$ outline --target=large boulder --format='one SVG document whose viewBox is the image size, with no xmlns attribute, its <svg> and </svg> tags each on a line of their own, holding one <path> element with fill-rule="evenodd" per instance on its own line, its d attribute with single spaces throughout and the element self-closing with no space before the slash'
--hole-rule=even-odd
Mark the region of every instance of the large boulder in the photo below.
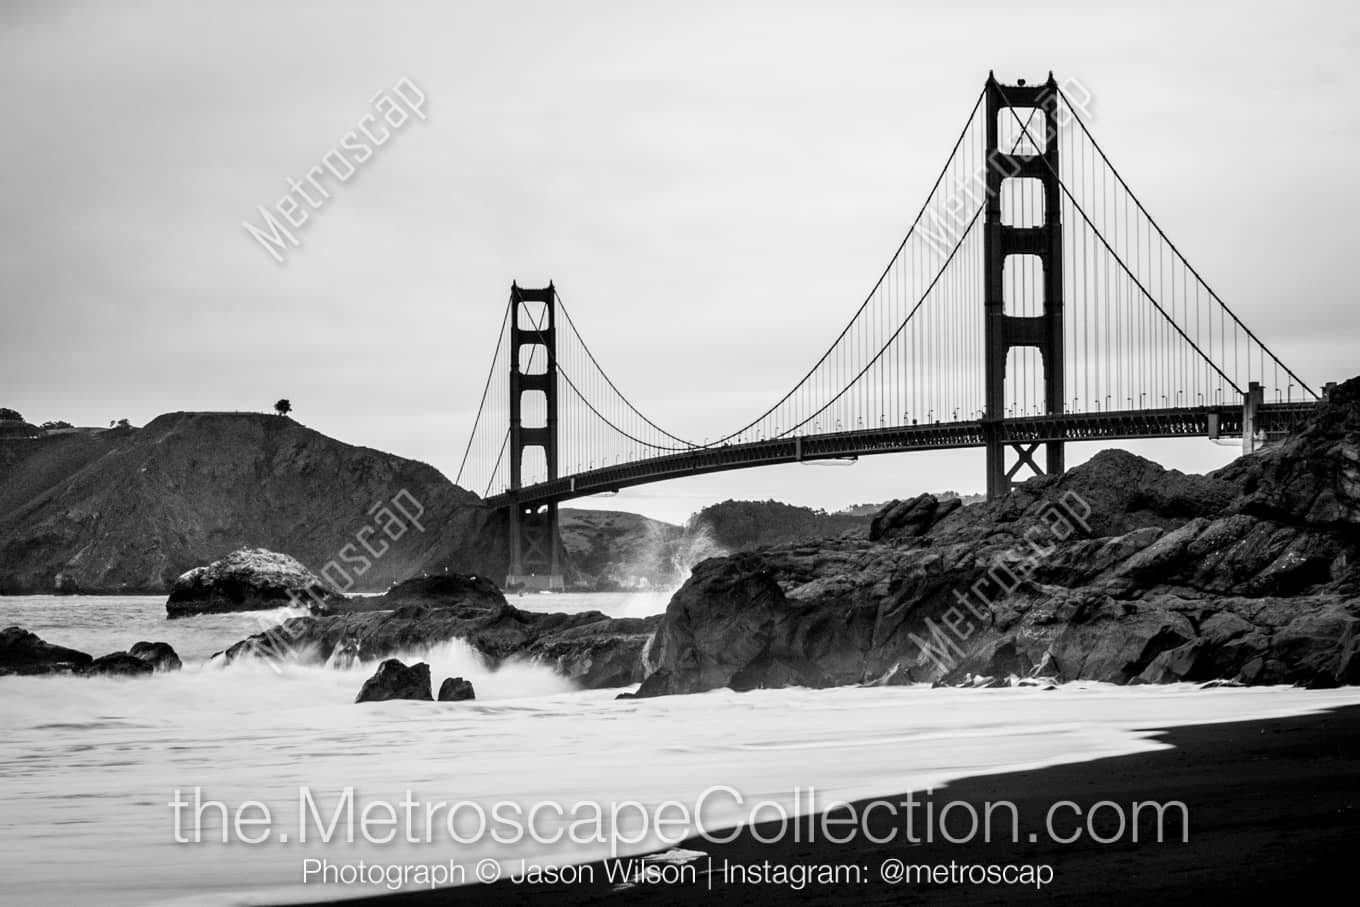
<svg viewBox="0 0 1360 907">
<path fill-rule="evenodd" d="M 292 605 L 323 609 L 343 599 L 331 591 L 301 563 L 287 555 L 258 548 L 242 548 L 211 564 L 187 571 L 175 581 L 166 604 L 167 616 L 173 618 L 203 614 L 270 609 Z"/>
<path fill-rule="evenodd" d="M 741 690 L 787 686 L 825 686 L 858 681 L 863 673 L 864 654 L 872 641 L 875 608 L 864 608 L 854 592 L 840 582 L 824 583 L 813 598 L 786 595 L 779 581 L 782 566 L 764 554 L 750 553 L 702 561 L 669 603 L 650 653 L 655 667 L 637 691 L 639 696 L 695 692 L 726 686 Z"/>
<path fill-rule="evenodd" d="M 96 659 L 90 664 L 85 673 L 92 676 L 135 677 L 152 675 L 156 670 L 152 663 L 127 652 L 123 651 L 109 654 Z"/>
<path fill-rule="evenodd" d="M 453 677 L 444 679 L 438 692 L 437 700 L 443 702 L 452 702 L 472 700 L 476 699 L 473 684 L 461 677 Z"/>
<path fill-rule="evenodd" d="M 35 634 L 18 626 L 12 626 L 0 631 L 0 675 L 23 674 L 81 673 L 89 667 L 93 660 L 92 656 L 80 651 L 47 643 Z"/>
<path fill-rule="evenodd" d="M 128 650 L 130 654 L 150 664 L 155 671 L 165 672 L 181 670 L 183 662 L 173 648 L 168 643 L 139 641 Z"/>
<path fill-rule="evenodd" d="M 559 629 L 546 629 L 526 644 L 522 654 L 530 659 L 550 666 L 560 675 L 587 689 L 611 688 L 637 683 L 644 674 L 643 654 L 660 622 L 660 615 L 643 618 L 609 618 L 598 612 L 587 612 L 589 619 L 579 623 L 562 621 Z"/>
<path fill-rule="evenodd" d="M 424 662 L 409 666 L 396 659 L 387 659 L 381 663 L 375 674 L 364 683 L 354 702 L 384 701 L 396 699 L 427 701 L 432 701 L 430 666 Z"/>
<path fill-rule="evenodd" d="M 448 609 L 466 606 L 483 607 L 499 607 L 505 605 L 505 598 L 497 585 L 485 576 L 467 575 L 454 572 L 414 578 L 395 585 L 383 595 L 345 604 L 336 610 L 392 610 L 410 607 L 424 607 L 438 609 Z"/>
</svg>

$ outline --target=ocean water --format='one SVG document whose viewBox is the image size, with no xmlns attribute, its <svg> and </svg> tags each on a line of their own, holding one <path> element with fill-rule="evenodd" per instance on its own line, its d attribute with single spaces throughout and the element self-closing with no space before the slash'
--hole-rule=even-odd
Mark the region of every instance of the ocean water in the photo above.
<svg viewBox="0 0 1360 907">
<path fill-rule="evenodd" d="M 147 638 L 172 642 L 186 662 L 185 671 L 134 680 L 30 677 L 0 677 L 0 851 L 7 856 L 0 903 L 251 904 L 370 895 L 387 890 L 385 884 L 303 884 L 305 862 L 456 865 L 470 872 L 484 859 L 509 873 L 522 860 L 558 864 L 652 849 L 666 843 L 640 819 L 670 800 L 691 810 L 689 825 L 717 829 L 744 821 L 758 802 L 796 814 L 837 800 L 939 788 L 952 779 L 1158 749 L 1149 731 L 1174 725 L 1283 716 L 1360 702 L 1360 690 L 1220 689 L 1070 685 L 1058 690 L 798 689 L 617 701 L 614 691 L 579 691 L 541 664 L 513 663 L 491 672 L 475 652 L 458 642 L 404 654 L 431 662 L 435 683 L 455 674 L 472 679 L 479 698 L 467 703 L 352 703 L 372 664 L 345 670 L 251 661 L 223 667 L 206 658 L 281 614 L 238 614 L 165 621 L 161 598 L 0 598 L 0 626 L 23 624 L 50 641 L 102 654 Z M 374 804 L 412 802 L 419 816 L 438 803 L 466 819 L 451 829 L 434 819 L 402 824 L 394 842 L 319 842 L 316 835 L 345 801 L 347 789 L 357 815 Z M 597 608 L 617 615 L 660 610 L 665 596 L 526 596 L 516 604 L 547 610 Z M 512 842 L 474 833 L 478 807 L 485 816 L 509 804 L 525 815 L 541 804 L 532 834 Z M 553 841 L 581 813 L 580 804 L 598 804 L 613 841 Z M 268 840 L 252 844 L 258 825 L 238 835 L 230 817 L 263 815 L 250 801 L 269 808 Z M 182 807 L 178 842 L 172 807 L 178 790 Z M 297 840 L 314 814 L 309 841 Z M 206 806 L 194 824 L 195 797 Z"/>
</svg>

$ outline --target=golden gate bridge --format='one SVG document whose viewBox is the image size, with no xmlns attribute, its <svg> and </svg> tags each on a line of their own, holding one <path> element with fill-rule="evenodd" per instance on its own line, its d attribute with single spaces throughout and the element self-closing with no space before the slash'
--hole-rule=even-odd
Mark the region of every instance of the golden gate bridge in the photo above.
<svg viewBox="0 0 1360 907">
<path fill-rule="evenodd" d="M 1320 396 L 1286 366 L 1210 287 L 1147 211 L 1091 134 L 1079 109 L 1050 74 L 1045 83 L 1004 85 L 990 74 L 924 204 L 871 289 L 828 348 L 788 391 L 744 424 L 696 443 L 653 422 L 615 383 L 580 334 L 557 288 L 512 287 L 491 366 L 456 483 L 482 495 L 489 507 L 508 511 L 510 565 L 507 588 L 559 589 L 563 586 L 556 508 L 562 501 L 685 476 L 768 465 L 950 448 L 985 448 L 989 499 L 1029 475 L 1063 472 L 1065 442 L 1173 437 L 1241 437 L 1245 452 L 1294 430 Z"/>
</svg>

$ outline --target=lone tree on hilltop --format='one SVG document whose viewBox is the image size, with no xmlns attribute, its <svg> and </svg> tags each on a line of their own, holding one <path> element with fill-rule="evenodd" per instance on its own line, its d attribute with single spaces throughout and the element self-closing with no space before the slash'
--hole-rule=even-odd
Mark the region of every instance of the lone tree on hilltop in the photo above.
<svg viewBox="0 0 1360 907">
<path fill-rule="evenodd" d="M 290 401 L 287 398 L 278 400 L 274 406 L 276 414 L 283 417 L 292 411 L 292 406 Z"/>
</svg>

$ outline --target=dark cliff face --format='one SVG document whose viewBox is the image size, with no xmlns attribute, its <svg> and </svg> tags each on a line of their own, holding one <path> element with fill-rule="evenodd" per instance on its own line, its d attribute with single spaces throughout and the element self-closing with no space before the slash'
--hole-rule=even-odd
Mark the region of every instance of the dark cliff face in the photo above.
<svg viewBox="0 0 1360 907">
<path fill-rule="evenodd" d="M 159 417 L 145 427 L 0 443 L 0 592 L 164 592 L 182 572 L 245 546 L 285 551 L 346 591 L 379 590 L 413 575 L 450 569 L 496 575 L 504 571 L 504 531 L 473 495 L 457 487 L 429 465 L 337 441 L 286 418 L 255 414 L 175 413 Z"/>
<path fill-rule="evenodd" d="M 960 681 L 971 675 L 1040 675 L 1058 680 L 1090 679 L 1120 683 L 1225 680 L 1322 686 L 1360 682 L 1360 378 L 1339 387 L 1304 430 L 1284 443 L 1204 476 L 1184 475 L 1123 451 L 1108 450 L 1063 476 L 1034 478 L 998 501 L 953 509 L 928 496 L 889 506 L 875 518 L 874 540 L 847 537 L 815 544 L 788 545 L 701 563 L 670 604 L 649 655 L 652 669 L 639 695 L 693 692 L 721 687 Z"/>
</svg>

